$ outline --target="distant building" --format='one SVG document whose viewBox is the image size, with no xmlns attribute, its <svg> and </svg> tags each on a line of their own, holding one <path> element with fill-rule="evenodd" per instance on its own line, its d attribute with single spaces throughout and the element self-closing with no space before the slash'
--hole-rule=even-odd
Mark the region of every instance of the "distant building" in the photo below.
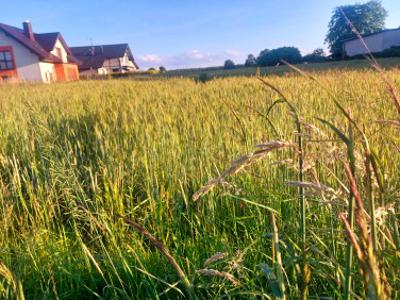
<svg viewBox="0 0 400 300">
<path fill-rule="evenodd" d="M 72 47 L 70 48 L 73 54 L 81 63 L 79 69 L 82 75 L 101 75 L 113 73 L 120 73 L 131 72 L 139 69 L 138 65 L 136 64 L 130 48 L 128 44 L 116 44 L 112 45 L 104 45 L 92 46 Z"/>
<path fill-rule="evenodd" d="M 364 41 L 372 53 L 382 52 L 387 49 L 394 47 L 400 47 L 400 28 L 396 29 L 389 29 L 385 30 L 375 33 L 363 36 Z M 348 39 L 343 42 L 343 48 L 346 56 L 350 57 L 358 55 L 363 55 L 368 53 L 368 51 L 363 43 L 357 37 L 352 39 Z"/>
<path fill-rule="evenodd" d="M 22 81 L 43 82 L 48 83 L 58 81 L 70 81 L 79 79 L 78 62 L 72 55 L 63 37 L 60 32 L 38 34 L 33 32 L 31 23 L 27 21 L 23 23 L 23 29 L 18 28 L 0 23 L 0 82 L 5 81 Z"/>
</svg>

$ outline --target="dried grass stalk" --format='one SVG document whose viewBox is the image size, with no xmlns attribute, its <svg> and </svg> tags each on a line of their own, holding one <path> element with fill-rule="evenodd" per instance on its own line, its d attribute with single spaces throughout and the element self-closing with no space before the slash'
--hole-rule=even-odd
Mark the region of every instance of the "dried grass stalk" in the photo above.
<svg viewBox="0 0 400 300">
<path fill-rule="evenodd" d="M 334 194 L 335 192 L 336 191 L 332 188 L 328 187 L 328 186 L 317 183 L 304 182 L 294 181 L 286 181 L 285 184 L 289 186 L 300 187 L 311 189 L 322 192 L 330 193 Z"/>
<path fill-rule="evenodd" d="M 1 262 L 0 263 L 0 276 L 4 278 L 5 280 L 10 286 L 16 300 L 25 300 L 22 283 L 16 278 L 14 274 L 6 265 Z"/>
<path fill-rule="evenodd" d="M 206 267 L 211 264 L 220 260 L 224 259 L 228 254 L 226 252 L 222 253 L 223 252 L 219 252 L 215 254 L 209 258 L 204 262 L 204 266 Z"/>
<path fill-rule="evenodd" d="M 392 126 L 398 129 L 400 129 L 400 121 L 398 120 L 380 120 L 376 122 L 381 123 L 383 123 L 381 124 Z"/>
<path fill-rule="evenodd" d="M 233 270 L 241 268 L 243 263 L 245 252 L 238 250 L 236 253 L 236 255 L 229 263 L 227 267 L 228 269 Z"/>
<path fill-rule="evenodd" d="M 215 270 L 216 269 L 202 269 L 195 271 L 199 274 L 204 276 L 215 277 L 219 277 L 224 279 L 230 281 L 233 285 L 238 286 L 240 283 L 233 275 L 227 272 Z"/>
<path fill-rule="evenodd" d="M 384 281 L 384 272 L 381 273 L 377 255 L 375 252 L 371 235 L 369 234 L 367 218 L 364 209 L 363 201 L 357 187 L 355 179 L 348 165 L 346 163 L 345 168 L 346 174 L 349 181 L 351 190 L 354 196 L 356 205 L 355 212 L 355 220 L 357 225 L 359 236 L 357 237 L 351 227 L 346 218 L 342 215 L 340 217 L 345 225 L 345 229 L 360 264 L 361 273 L 363 277 L 366 293 L 369 299 L 380 299 L 382 300 L 389 299 L 388 283 Z"/>
<path fill-rule="evenodd" d="M 125 223 L 131 226 L 137 231 L 148 239 L 152 244 L 155 247 L 161 252 L 171 265 L 174 269 L 181 280 L 187 289 L 189 293 L 190 294 L 191 294 L 192 288 L 191 284 L 188 278 L 185 273 L 180 267 L 179 265 L 169 251 L 164 245 L 163 243 L 158 240 L 149 232 L 143 227 L 139 224 L 127 218 L 124 218 Z"/>
<path fill-rule="evenodd" d="M 230 168 L 224 172 L 218 177 L 210 181 L 194 194 L 192 199 L 195 201 L 199 200 L 200 198 L 208 193 L 216 186 L 225 182 L 225 178 L 229 176 L 233 176 L 240 172 L 244 168 L 260 160 L 266 156 L 271 152 L 275 150 L 287 147 L 292 146 L 292 144 L 282 141 L 272 141 L 262 144 L 256 145 L 257 150 L 234 161 Z"/>
</svg>

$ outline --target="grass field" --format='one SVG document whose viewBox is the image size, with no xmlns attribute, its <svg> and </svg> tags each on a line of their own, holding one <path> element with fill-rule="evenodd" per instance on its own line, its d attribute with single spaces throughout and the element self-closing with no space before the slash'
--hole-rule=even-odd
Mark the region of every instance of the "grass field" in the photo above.
<svg viewBox="0 0 400 300">
<path fill-rule="evenodd" d="M 231 70 L 226 70 L 222 67 L 216 68 L 183 69 L 179 70 L 171 70 L 157 76 L 165 77 L 190 77 L 195 78 L 204 73 L 212 77 L 221 77 L 244 76 L 256 76 L 258 74 L 263 76 L 276 75 L 283 75 L 292 73 L 296 73 L 292 69 L 284 65 L 273 67 L 263 67 L 259 68 L 253 67 L 241 67 Z M 365 59 L 356 59 L 352 60 L 348 60 L 332 62 L 319 63 L 301 64 L 301 69 L 311 72 L 323 72 L 329 70 L 341 70 L 345 71 L 358 69 L 371 68 L 370 63 Z M 395 58 L 384 58 L 378 59 L 380 65 L 385 68 L 400 68 L 400 57 Z"/>
<path fill-rule="evenodd" d="M 12 85 L 0 87 L 0 246 L 0 298 L 5 299 L 221 299 L 309 299 L 342 299 L 347 281 L 349 297 L 366 298 L 366 289 L 371 299 L 400 299 L 399 178 L 400 157 L 399 114 L 382 78 L 372 70 L 353 71 L 334 70 L 316 73 L 317 82 L 302 76 L 269 76 L 264 79 L 282 94 L 253 77 L 215 79 L 203 85 L 185 77 L 147 81 L 124 80 L 94 81 L 47 85 Z M 384 73 L 400 89 L 399 70 Z M 343 219 L 353 221 L 346 232 Z M 357 185 L 350 189 L 354 174 Z M 351 170 L 345 173 L 346 163 Z"/>
</svg>

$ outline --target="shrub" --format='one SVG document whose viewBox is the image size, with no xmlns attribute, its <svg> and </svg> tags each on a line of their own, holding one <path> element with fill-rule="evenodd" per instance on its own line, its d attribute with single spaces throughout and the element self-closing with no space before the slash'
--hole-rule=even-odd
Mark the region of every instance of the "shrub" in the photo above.
<svg viewBox="0 0 400 300">
<path fill-rule="evenodd" d="M 258 65 L 263 66 L 272 66 L 276 65 L 282 61 L 283 60 L 284 60 L 292 64 L 294 64 L 298 63 L 302 61 L 302 57 L 300 52 L 298 48 L 294 47 L 282 47 L 270 51 L 270 50 L 265 49 L 267 50 L 262 51 L 257 59 L 257 61 Z"/>
<path fill-rule="evenodd" d="M 156 74 L 159 72 L 154 68 L 149 68 L 147 72 L 149 74 Z"/>
<path fill-rule="evenodd" d="M 319 48 L 317 49 L 316 49 L 310 54 L 304 56 L 303 58 L 303 62 L 316 63 L 320 62 L 324 62 L 328 60 L 328 59 L 323 49 Z"/>
<path fill-rule="evenodd" d="M 212 80 L 214 77 L 208 73 L 204 72 L 205 73 L 200 73 L 198 77 L 196 78 L 196 82 L 201 83 L 206 83 L 208 81 Z"/>
<path fill-rule="evenodd" d="M 385 58 L 396 57 L 400 57 L 400 47 L 399 47 L 395 46 L 397 47 L 393 47 L 383 50 L 385 51 L 379 52 L 375 52 L 371 54 L 376 58 Z M 364 59 L 366 55 L 362 54 L 358 54 L 360 55 L 350 56 L 352 57 L 346 57 L 346 59 L 351 59 L 349 60 L 356 59 Z"/>
<path fill-rule="evenodd" d="M 245 63 L 245 67 L 252 67 L 257 66 L 257 61 L 256 57 L 252 54 L 249 54 L 247 58 Z"/>
<path fill-rule="evenodd" d="M 400 47 L 393 47 L 391 48 L 386 49 L 383 51 L 374 55 L 377 57 L 400 57 Z"/>
<path fill-rule="evenodd" d="M 224 64 L 224 69 L 234 69 L 235 67 L 235 63 L 231 60 L 226 60 Z"/>
</svg>

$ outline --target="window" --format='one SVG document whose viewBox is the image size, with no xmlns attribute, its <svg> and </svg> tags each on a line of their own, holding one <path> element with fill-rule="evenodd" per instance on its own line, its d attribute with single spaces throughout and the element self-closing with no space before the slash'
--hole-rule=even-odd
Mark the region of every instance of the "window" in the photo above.
<svg viewBox="0 0 400 300">
<path fill-rule="evenodd" d="M 59 47 L 56 48 L 57 56 L 60 58 L 62 58 L 62 49 Z"/>
<path fill-rule="evenodd" d="M 11 51 L 12 50 L 1 50 L 0 53 L 0 70 L 10 70 L 15 69 L 13 58 Z"/>
</svg>

